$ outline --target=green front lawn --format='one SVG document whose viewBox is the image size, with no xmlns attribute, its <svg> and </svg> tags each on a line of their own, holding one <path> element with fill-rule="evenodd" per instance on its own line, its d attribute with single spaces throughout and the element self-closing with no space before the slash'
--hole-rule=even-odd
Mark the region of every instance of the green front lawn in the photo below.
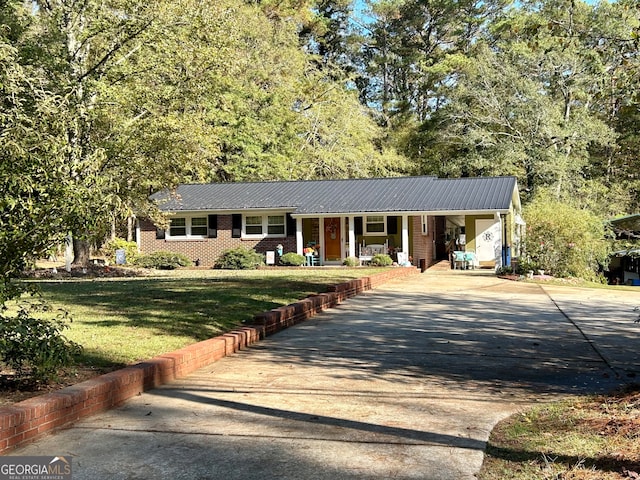
<svg viewBox="0 0 640 480">
<path fill-rule="evenodd" d="M 328 285 L 372 274 L 382 269 L 293 269 L 237 271 L 205 270 L 182 270 L 171 272 L 160 272 L 158 277 L 48 281 L 38 282 L 44 298 L 54 307 L 68 311 L 73 319 L 65 333 L 68 338 L 82 345 L 85 349 L 79 363 L 90 366 L 107 367 L 135 363 L 223 333 L 251 320 L 255 314 L 297 301 L 310 294 L 325 292 Z"/>
<path fill-rule="evenodd" d="M 640 478 L 640 385 L 634 385 L 605 396 L 579 397 L 538 406 L 504 420 L 493 429 L 487 448 L 483 467 L 478 476 L 478 480 L 619 480 Z"/>
</svg>

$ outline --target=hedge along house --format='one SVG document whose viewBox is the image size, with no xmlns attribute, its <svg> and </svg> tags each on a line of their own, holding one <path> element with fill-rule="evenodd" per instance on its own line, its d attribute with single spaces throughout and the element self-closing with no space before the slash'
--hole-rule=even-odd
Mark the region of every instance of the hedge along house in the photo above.
<svg viewBox="0 0 640 480">
<path fill-rule="evenodd" d="M 409 257 L 414 265 L 428 266 L 448 258 L 453 249 L 473 250 L 481 266 L 494 268 L 510 264 L 511 254 L 517 255 L 520 235 L 520 201 L 516 177 L 484 177 L 445 179 L 429 176 L 386 178 L 235 183 L 193 184 L 180 185 L 175 192 L 158 192 L 151 197 L 170 218 L 170 227 L 166 230 L 159 229 L 148 220 L 139 220 L 137 236 L 140 252 L 171 251 L 185 254 L 202 265 L 213 265 L 225 250 L 236 247 L 250 248 L 262 253 L 276 250 L 282 244 L 284 254 L 292 251 L 301 255 L 308 246 L 314 247 L 321 265 L 341 264 L 345 257 L 359 257 L 363 248 L 369 245 L 382 245 L 394 260 Z"/>
</svg>

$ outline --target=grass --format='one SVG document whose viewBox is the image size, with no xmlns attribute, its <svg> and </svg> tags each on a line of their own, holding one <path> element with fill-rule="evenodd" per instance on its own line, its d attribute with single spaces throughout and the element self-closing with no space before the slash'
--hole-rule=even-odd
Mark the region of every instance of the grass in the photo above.
<svg viewBox="0 0 640 480">
<path fill-rule="evenodd" d="M 478 476 L 478 480 L 560 480 L 615 480 L 640 478 L 640 386 L 636 385 L 607 396 L 582 397 L 539 406 L 506 419 L 495 427 L 489 440 L 482 470 Z"/>
<path fill-rule="evenodd" d="M 325 292 L 328 285 L 371 274 L 381 269 L 336 269 L 314 270 L 300 269 L 282 270 L 241 271 L 193 270 L 159 273 L 157 277 L 50 281 L 38 281 L 43 297 L 56 309 L 66 310 L 73 319 L 64 335 L 85 347 L 79 363 L 86 366 L 109 367 L 135 363 L 226 332 L 252 319 L 255 314 L 294 302 L 310 294 Z"/>
<path fill-rule="evenodd" d="M 606 283 L 597 282 L 576 278 L 558 278 L 553 277 L 544 280 L 532 279 L 525 279 L 524 281 L 528 283 L 535 283 L 545 285 L 553 285 L 569 287 L 587 288 L 596 289 L 601 289 L 636 292 L 640 291 L 640 288 L 636 286 L 622 285 L 610 285 Z"/>
<path fill-rule="evenodd" d="M 254 314 L 299 300 L 309 294 L 326 291 L 327 285 L 371 274 L 382 269 L 292 269 L 282 270 L 230 271 L 200 270 L 181 270 L 173 272 L 159 272 L 155 277 L 50 281 L 38 281 L 43 295 L 55 308 L 64 308 L 74 320 L 65 334 L 85 348 L 80 364 L 107 369 L 137 362 L 219 334 L 251 320 Z M 606 397 L 585 397 L 542 405 L 513 416 L 498 424 L 491 434 L 479 480 L 605 480 L 640 479 L 640 433 L 640 387 Z M 10 392 L 6 401 L 21 400 Z"/>
</svg>

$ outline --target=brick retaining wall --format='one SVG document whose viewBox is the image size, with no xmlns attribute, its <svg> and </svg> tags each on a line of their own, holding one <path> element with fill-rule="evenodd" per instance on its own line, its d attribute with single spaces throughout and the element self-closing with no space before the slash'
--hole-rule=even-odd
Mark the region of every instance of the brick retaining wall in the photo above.
<svg viewBox="0 0 640 480">
<path fill-rule="evenodd" d="M 310 318 L 318 313 L 362 292 L 376 287 L 390 280 L 420 273 L 416 268 L 391 268 L 381 273 L 330 286 L 327 293 L 312 295 L 298 302 L 255 315 L 254 323 L 227 333 L 148 360 L 51 393 L 35 397 L 0 409 L 0 455 L 5 453 L 56 429 L 69 426 L 81 419 L 112 408 L 143 392 L 187 375 L 226 356 L 245 348 L 265 337 Z"/>
</svg>

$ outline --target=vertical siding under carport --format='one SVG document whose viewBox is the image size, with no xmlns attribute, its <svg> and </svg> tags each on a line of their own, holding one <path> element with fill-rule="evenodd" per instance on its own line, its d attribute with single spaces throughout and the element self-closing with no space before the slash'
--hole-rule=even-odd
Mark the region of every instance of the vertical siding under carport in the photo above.
<svg viewBox="0 0 640 480">
<path fill-rule="evenodd" d="M 476 250 L 476 238 L 477 234 L 476 229 L 476 220 L 483 219 L 481 220 L 494 219 L 494 215 L 470 215 L 465 217 L 466 245 L 466 250 Z"/>
</svg>

